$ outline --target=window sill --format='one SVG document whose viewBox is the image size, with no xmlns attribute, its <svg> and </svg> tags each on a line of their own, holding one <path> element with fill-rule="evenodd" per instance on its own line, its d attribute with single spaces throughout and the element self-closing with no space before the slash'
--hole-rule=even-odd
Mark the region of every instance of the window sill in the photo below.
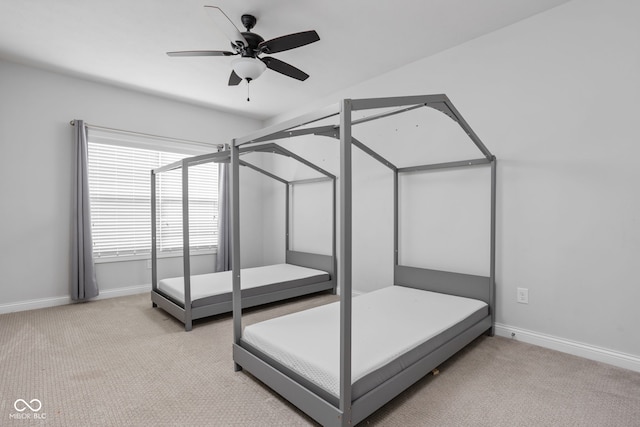
<svg viewBox="0 0 640 427">
<path fill-rule="evenodd" d="M 94 263 L 96 264 L 120 262 L 151 261 L 151 254 L 142 254 L 140 255 L 115 256 L 107 257 L 94 257 Z M 165 253 L 159 253 L 157 257 L 158 259 L 173 258 L 182 258 L 184 252 L 180 251 Z M 217 249 L 212 249 L 208 250 L 197 250 L 191 251 L 191 256 L 209 255 L 213 255 L 217 253 Z"/>
</svg>

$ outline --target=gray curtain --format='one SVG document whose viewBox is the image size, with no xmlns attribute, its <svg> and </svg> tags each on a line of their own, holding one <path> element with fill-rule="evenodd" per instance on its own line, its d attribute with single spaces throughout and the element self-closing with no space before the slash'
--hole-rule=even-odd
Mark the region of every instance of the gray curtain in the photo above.
<svg viewBox="0 0 640 427">
<path fill-rule="evenodd" d="M 219 163 L 219 175 L 218 180 L 219 190 L 218 195 L 219 201 L 218 224 L 218 245 L 216 259 L 216 271 L 224 271 L 231 270 L 231 224 L 229 200 L 229 163 Z"/>
<path fill-rule="evenodd" d="M 82 120 L 75 120 L 74 163 L 75 161 L 73 197 L 74 202 L 73 211 L 74 218 L 72 244 L 71 296 L 73 300 L 82 301 L 97 296 L 99 292 L 96 278 L 93 254 L 93 246 L 92 242 L 88 174 L 88 151 L 86 126 Z"/>
</svg>

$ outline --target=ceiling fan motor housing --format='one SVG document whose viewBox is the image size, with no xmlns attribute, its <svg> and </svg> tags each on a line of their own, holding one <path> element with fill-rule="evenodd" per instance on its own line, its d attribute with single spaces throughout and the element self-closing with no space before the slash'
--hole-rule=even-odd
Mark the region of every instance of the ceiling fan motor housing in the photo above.
<svg viewBox="0 0 640 427">
<path fill-rule="evenodd" d="M 251 57 L 255 57 L 261 52 L 258 48 L 259 44 L 265 40 L 259 35 L 255 33 L 251 32 L 241 32 L 248 44 L 248 46 L 242 54 L 242 56 Z"/>
</svg>

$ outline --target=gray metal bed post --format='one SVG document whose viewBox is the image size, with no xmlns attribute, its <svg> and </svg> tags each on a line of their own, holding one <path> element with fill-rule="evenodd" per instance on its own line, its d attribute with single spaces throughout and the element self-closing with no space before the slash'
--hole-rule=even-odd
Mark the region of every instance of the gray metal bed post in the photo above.
<svg viewBox="0 0 640 427">
<path fill-rule="evenodd" d="M 157 220 L 156 203 L 156 175 L 153 169 L 151 172 L 151 241 L 151 256 L 152 278 L 152 291 L 157 291 L 157 282 L 158 278 L 157 271 L 157 243 L 156 239 L 157 237 L 156 224 Z M 152 307 L 157 307 L 156 303 L 152 301 Z"/>
<path fill-rule="evenodd" d="M 334 296 L 337 292 L 337 285 L 338 281 L 337 276 L 338 273 L 337 246 L 337 185 L 336 178 L 334 176 L 332 184 L 333 191 L 332 208 L 333 223 L 332 236 L 332 247 L 333 265 L 332 276 L 333 282 L 333 288 L 332 293 Z"/>
<path fill-rule="evenodd" d="M 491 162 L 491 223 L 490 227 L 491 231 L 490 256 L 490 296 L 491 318 L 491 324 L 492 324 L 489 335 L 493 336 L 495 332 L 495 286 L 496 288 L 495 279 L 496 249 L 496 184 L 497 164 L 497 160 L 494 155 Z"/>
<path fill-rule="evenodd" d="M 231 143 L 231 154 L 230 163 L 231 167 L 230 192 L 231 223 L 232 235 L 231 241 L 232 263 L 232 303 L 233 325 L 233 332 L 234 344 L 240 345 L 242 333 L 242 314 L 240 264 L 240 239 L 239 194 L 239 149 L 234 138 Z M 234 362 L 234 370 L 237 371 L 241 370 L 241 366 Z"/>
<path fill-rule="evenodd" d="M 293 190 L 293 185 L 289 183 L 285 184 L 286 188 L 285 197 L 285 255 L 290 247 L 290 195 Z"/>
<path fill-rule="evenodd" d="M 341 104 L 340 121 L 340 176 L 341 180 L 340 191 L 340 222 L 341 226 L 340 243 L 339 281 L 341 290 L 340 295 L 340 395 L 339 408 L 342 413 L 342 418 L 341 422 L 343 426 L 350 424 L 352 399 L 351 392 L 351 354 L 352 286 L 352 190 L 351 103 L 351 99 L 344 99 Z"/>
<path fill-rule="evenodd" d="M 394 231 L 394 272 L 396 266 L 399 265 L 399 173 L 397 168 L 392 172 L 394 173 L 393 188 L 393 198 L 394 208 L 393 213 Z"/>
<path fill-rule="evenodd" d="M 393 201 L 394 205 L 393 214 L 393 218 L 394 248 L 394 255 L 393 253 L 394 261 L 394 286 L 396 282 L 396 270 L 399 263 L 399 172 L 397 168 L 392 172 L 394 173 L 393 180 Z"/>
<path fill-rule="evenodd" d="M 185 325 L 185 331 L 192 331 L 192 308 L 190 280 L 191 276 L 190 267 L 190 251 L 189 228 L 189 205 L 188 164 L 185 158 L 182 162 L 182 202 L 183 242 L 183 271 L 184 293 Z"/>
</svg>

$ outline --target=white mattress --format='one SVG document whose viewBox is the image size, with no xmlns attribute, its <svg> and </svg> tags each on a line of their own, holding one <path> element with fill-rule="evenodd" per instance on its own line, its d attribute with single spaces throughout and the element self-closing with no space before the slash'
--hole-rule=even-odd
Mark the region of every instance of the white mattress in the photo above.
<svg viewBox="0 0 640 427">
<path fill-rule="evenodd" d="M 352 303 L 352 383 L 381 367 L 465 319 L 487 305 L 483 301 L 397 286 L 392 286 L 355 297 Z M 246 327 L 243 333 L 243 341 L 251 345 L 335 396 L 339 396 L 339 302 L 257 323 Z"/>
<path fill-rule="evenodd" d="M 261 267 L 247 268 L 241 269 L 241 289 L 249 289 L 276 283 L 298 280 L 319 275 L 327 275 L 324 271 L 288 264 L 277 264 Z M 191 276 L 190 286 L 191 290 L 191 300 L 195 301 L 203 298 L 232 292 L 232 271 L 220 272 Z M 161 279 L 158 284 L 158 289 L 169 296 L 184 303 L 184 284 L 183 277 Z"/>
</svg>

